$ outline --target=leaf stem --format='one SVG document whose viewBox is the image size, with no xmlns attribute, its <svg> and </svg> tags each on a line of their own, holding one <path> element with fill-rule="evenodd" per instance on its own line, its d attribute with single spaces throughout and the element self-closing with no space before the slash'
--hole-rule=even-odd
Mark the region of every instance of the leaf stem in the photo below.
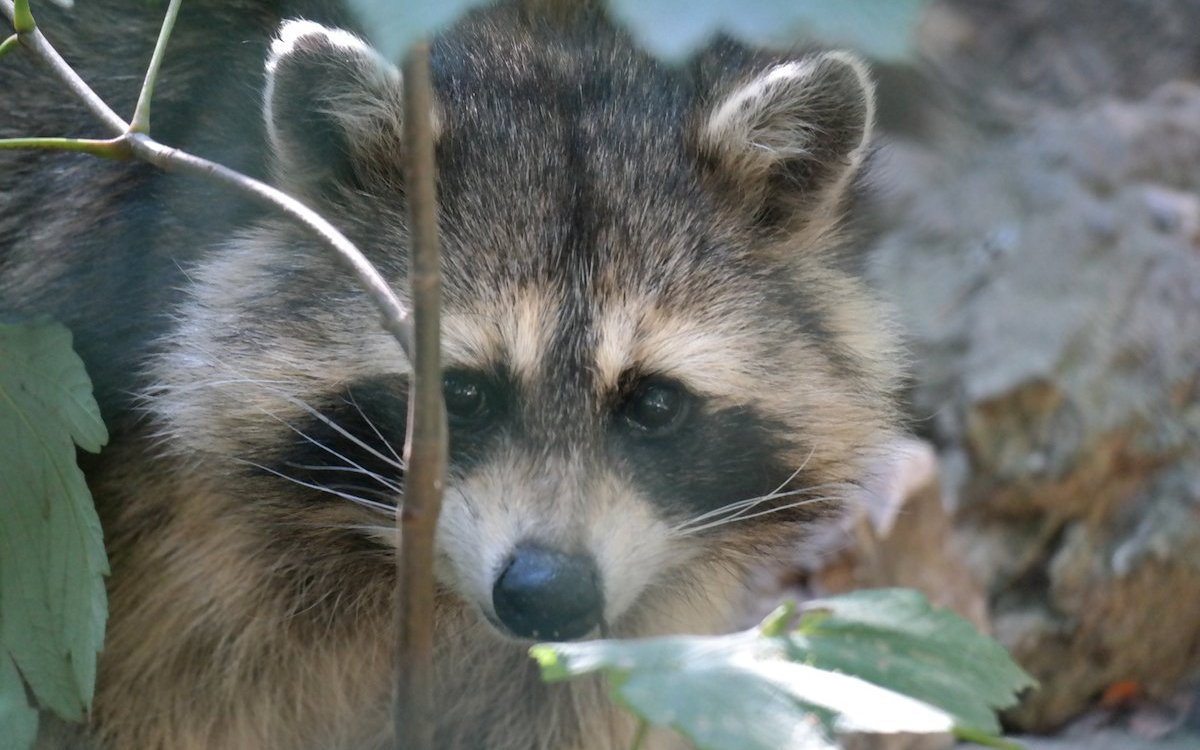
<svg viewBox="0 0 1200 750">
<path fill-rule="evenodd" d="M 91 88 L 63 59 L 33 23 L 32 15 L 28 19 L 28 27 L 23 29 L 20 20 L 21 5 L 28 15 L 28 0 L 4 0 L 0 0 L 0 8 L 11 21 L 18 32 L 23 45 L 33 53 L 38 60 L 47 65 L 75 96 L 81 100 L 105 126 L 115 135 L 123 134 L 128 128 L 128 124 L 99 97 Z"/>
<path fill-rule="evenodd" d="M 790 600 L 784 602 L 765 618 L 759 627 L 765 637 L 776 637 L 785 635 L 794 618 L 797 608 L 795 602 Z"/>
<path fill-rule="evenodd" d="M 182 0 L 170 0 L 169 4 L 143 83 L 129 128 L 131 132 L 150 133 L 150 119 L 151 101 L 168 42 L 174 26 Z"/>
<path fill-rule="evenodd" d="M 117 138 L 104 140 L 48 137 L 18 138 L 0 139 L 0 149 L 31 149 L 76 152 L 116 160 L 125 160 L 131 157 L 130 148 L 123 138 Z"/>
<path fill-rule="evenodd" d="M 1000 737 L 978 729 L 956 726 L 953 730 L 954 737 L 961 741 L 970 742 L 981 746 L 993 748 L 997 750 L 1025 750 L 1025 746 L 1017 742 Z"/>
<path fill-rule="evenodd" d="M 14 29 L 19 34 L 30 34 L 36 31 L 36 24 L 30 9 L 29 0 L 15 0 L 14 6 L 10 14 Z"/>
<path fill-rule="evenodd" d="M 2 58 L 14 49 L 19 45 L 19 34 L 14 33 L 0 43 L 0 58 Z"/>
</svg>

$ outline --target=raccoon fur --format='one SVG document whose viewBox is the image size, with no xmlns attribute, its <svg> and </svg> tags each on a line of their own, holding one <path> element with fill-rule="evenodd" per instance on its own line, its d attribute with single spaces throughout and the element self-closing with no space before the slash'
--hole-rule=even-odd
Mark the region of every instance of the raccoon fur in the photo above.
<svg viewBox="0 0 1200 750">
<path fill-rule="evenodd" d="M 435 674 L 438 748 L 511 750 L 628 748 L 634 726 L 594 681 L 545 686 L 526 652 L 532 640 L 717 632 L 727 628 L 746 572 L 767 559 L 791 556 L 865 484 L 895 436 L 896 344 L 887 316 L 844 258 L 848 200 L 869 147 L 875 99 L 865 66 L 845 52 L 765 53 L 720 39 L 681 67 L 655 62 L 593 8 L 546 14 L 532 4 L 505 3 L 473 12 L 432 42 L 443 259 L 445 392 L 450 424 L 450 471 L 438 534 Z M 304 229 L 211 188 L 142 168 L 59 154 L 0 155 L 0 315 L 52 314 L 73 327 L 115 439 L 86 469 L 100 510 L 112 565 L 108 635 L 85 746 L 115 750 L 389 748 L 396 503 L 402 492 L 408 365 L 356 283 Z M 404 294 L 407 263 L 400 72 L 351 32 L 285 17 L 301 16 L 353 27 L 335 7 L 254 7 L 202 0 L 186 5 L 154 108 L 160 138 L 270 177 L 336 223 Z M 144 49 L 109 55 L 114 9 L 92 0 L 72 16 L 42 11 L 45 31 L 111 100 L 130 105 Z M 0 135 L 82 133 L 86 119 L 36 69 L 9 60 L 0 65 Z M 157 24 L 157 11 L 123 4 L 130 39 Z M 261 92 L 264 127 L 245 119 Z M 671 748 L 677 740 L 663 732 L 649 746 Z"/>
</svg>

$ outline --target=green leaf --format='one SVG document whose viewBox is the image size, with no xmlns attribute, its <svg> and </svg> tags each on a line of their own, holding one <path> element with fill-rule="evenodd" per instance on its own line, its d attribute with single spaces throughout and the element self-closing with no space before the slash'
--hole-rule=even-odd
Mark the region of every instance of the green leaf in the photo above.
<svg viewBox="0 0 1200 750">
<path fill-rule="evenodd" d="M 901 58 L 909 55 L 912 32 L 924 4 L 923 0 L 743 0 L 610 0 L 609 4 L 614 14 L 648 50 L 667 60 L 682 60 L 720 31 L 753 44 L 773 43 L 784 44 L 794 43 L 801 34 L 831 43 L 846 44 L 882 60 Z"/>
<path fill-rule="evenodd" d="M 97 653 L 102 645 L 107 609 L 103 578 L 108 572 L 100 525 L 84 478 L 76 463 L 75 445 L 96 453 L 108 440 L 84 365 L 71 348 L 71 333 L 61 325 L 43 322 L 20 325 L 0 325 L 0 662 L 14 662 L 38 701 L 65 719 L 80 720 L 93 696 Z M 11 707 L 25 701 L 24 687 L 0 674 L 0 704 Z"/>
<path fill-rule="evenodd" d="M 547 681 L 559 681 L 594 672 L 607 674 L 615 700 L 649 723 L 674 728 L 702 750 L 773 750 L 783 747 L 828 750 L 839 732 L 940 734 L 954 731 L 985 740 L 997 731 L 993 708 L 1012 704 L 1015 692 L 1033 683 L 996 643 L 976 632 L 970 624 L 948 612 L 933 609 L 920 594 L 896 589 L 852 594 L 809 604 L 797 630 L 786 629 L 793 610 L 785 607 L 770 615 L 760 628 L 721 637 L 685 637 L 536 645 L 531 651 Z"/>
<path fill-rule="evenodd" d="M 32 746 L 37 733 L 38 721 L 38 711 L 26 701 L 24 685 L 18 672 L 10 657 L 6 654 L 0 652 L 0 750 L 23 750 Z"/>
<path fill-rule="evenodd" d="M 1001 731 L 994 712 L 1016 704 L 1017 694 L 1036 682 L 1015 664 L 1001 645 L 979 634 L 971 624 L 950 611 L 933 608 L 921 594 L 911 590 L 887 589 L 859 592 L 806 603 L 798 629 L 788 638 L 793 658 L 819 668 L 846 672 L 936 706 L 953 716 L 958 728 L 991 734 Z"/>
<path fill-rule="evenodd" d="M 780 748 L 835 749 L 834 730 L 874 731 L 949 732 L 953 722 L 947 714 L 908 698 L 847 675 L 824 671 L 788 660 L 786 642 L 780 638 L 766 638 L 755 630 L 722 637 L 679 637 L 631 641 L 599 641 L 565 644 L 538 644 L 530 652 L 541 665 L 544 679 L 555 681 L 597 671 L 607 673 L 617 701 L 650 723 L 671 727 L 690 739 L 701 750 L 776 750 Z"/>
</svg>

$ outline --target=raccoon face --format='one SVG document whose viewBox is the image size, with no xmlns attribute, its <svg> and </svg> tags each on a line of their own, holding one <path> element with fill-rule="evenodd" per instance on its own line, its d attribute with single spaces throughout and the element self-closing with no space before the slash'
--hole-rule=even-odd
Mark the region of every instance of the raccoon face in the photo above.
<svg viewBox="0 0 1200 750">
<path fill-rule="evenodd" d="M 837 263 L 838 233 L 847 192 L 868 147 L 873 90 L 861 64 L 841 52 L 779 59 L 720 42 L 683 69 L 656 64 L 607 26 L 569 33 L 499 10 L 463 23 L 433 45 L 444 284 L 444 390 L 450 426 L 450 474 L 438 531 L 437 577 L 448 606 L 466 604 L 511 637 L 554 639 L 687 628 L 662 613 L 673 596 L 703 609 L 719 606 L 718 584 L 749 562 L 799 544 L 814 521 L 833 515 L 892 436 L 895 371 L 891 330 L 866 289 Z M 287 589 L 297 611 L 319 616 L 323 602 L 338 601 L 333 620 L 392 585 L 393 509 L 402 494 L 408 365 L 353 282 L 297 227 L 271 221 L 233 242 L 191 273 L 195 285 L 156 373 L 164 388 L 154 401 L 169 440 L 226 485 L 230 516 L 261 534 L 262 576 Z M 343 228 L 404 293 L 407 260 L 400 73 L 356 37 L 306 22 L 285 24 L 267 67 L 266 116 L 277 180 Z"/>
</svg>

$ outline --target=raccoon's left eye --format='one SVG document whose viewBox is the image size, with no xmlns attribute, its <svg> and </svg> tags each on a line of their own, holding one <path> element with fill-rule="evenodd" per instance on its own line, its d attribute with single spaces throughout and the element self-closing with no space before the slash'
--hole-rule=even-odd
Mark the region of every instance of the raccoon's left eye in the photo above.
<svg viewBox="0 0 1200 750">
<path fill-rule="evenodd" d="M 629 394 L 619 408 L 619 414 L 626 423 L 648 436 L 659 437 L 672 433 L 684 424 L 691 411 L 693 398 L 689 392 L 680 385 L 671 381 L 654 378 L 644 380 L 637 384 Z"/>
<path fill-rule="evenodd" d="M 486 417 L 492 407 L 489 385 L 486 379 L 478 374 L 461 371 L 449 371 L 443 375 L 443 393 L 448 416 L 459 421 L 477 421 Z"/>
</svg>

